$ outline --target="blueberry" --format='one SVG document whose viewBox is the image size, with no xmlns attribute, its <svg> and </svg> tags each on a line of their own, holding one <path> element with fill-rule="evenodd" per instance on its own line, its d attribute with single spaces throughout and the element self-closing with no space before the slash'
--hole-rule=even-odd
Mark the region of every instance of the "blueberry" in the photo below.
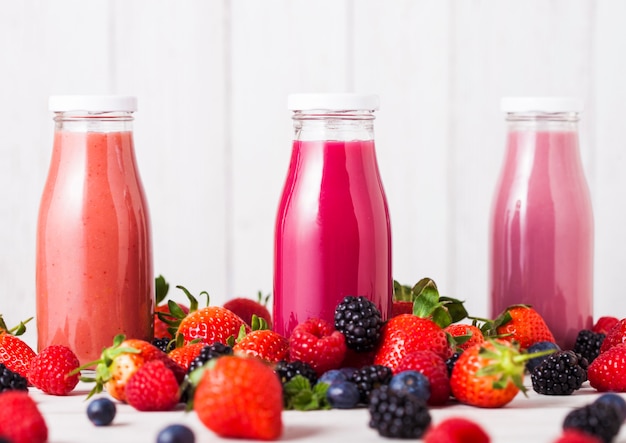
<svg viewBox="0 0 626 443">
<path fill-rule="evenodd" d="M 101 397 L 90 402 L 87 408 L 87 416 L 92 423 L 97 426 L 107 426 L 112 422 L 116 414 L 116 408 L 115 403 L 106 397 Z"/>
<path fill-rule="evenodd" d="M 427 377 L 421 372 L 413 370 L 405 370 L 393 376 L 389 383 L 389 388 L 394 391 L 405 392 L 411 393 L 426 402 L 430 397 L 430 383 Z"/>
<path fill-rule="evenodd" d="M 327 371 L 321 375 L 317 382 L 326 382 L 329 386 L 342 381 L 346 381 L 348 378 L 345 373 L 338 369 L 334 369 Z"/>
<path fill-rule="evenodd" d="M 195 436 L 192 430 L 186 426 L 178 424 L 174 424 L 166 427 L 160 431 L 157 437 L 156 443 L 195 443 Z"/>
<path fill-rule="evenodd" d="M 541 352 L 549 350 L 560 351 L 560 347 L 556 344 L 552 342 L 546 341 L 541 341 L 533 344 L 527 348 L 527 353 L 532 354 L 537 352 Z M 529 373 L 532 373 L 535 368 L 540 365 L 543 361 L 549 354 L 529 359 L 526 363 L 526 368 Z"/>
<path fill-rule="evenodd" d="M 622 422 L 626 419 L 626 400 L 621 396 L 615 393 L 610 392 L 603 394 L 594 401 L 594 403 L 604 403 L 608 405 L 613 405 L 619 413 Z"/>
<path fill-rule="evenodd" d="M 350 409 L 356 407 L 360 398 L 360 394 L 357 386 L 355 383 L 348 381 L 339 381 L 329 386 L 326 396 L 328 401 L 332 408 L 341 409 Z"/>
</svg>

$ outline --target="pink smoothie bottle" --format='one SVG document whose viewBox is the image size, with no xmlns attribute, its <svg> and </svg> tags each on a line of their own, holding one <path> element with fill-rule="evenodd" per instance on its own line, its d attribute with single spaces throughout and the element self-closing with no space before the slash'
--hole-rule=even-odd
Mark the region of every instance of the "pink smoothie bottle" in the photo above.
<svg viewBox="0 0 626 443">
<path fill-rule="evenodd" d="M 540 98 L 511 98 L 502 99 L 502 108 L 506 115 L 508 130 L 504 162 L 492 207 L 490 234 L 490 313 L 493 318 L 511 304 L 530 304 L 544 317 L 561 349 L 572 349 L 579 330 L 592 327 L 593 318 L 593 288 L 594 222 L 590 195 L 579 152 L 578 119 L 583 103 L 573 98 L 546 97 Z"/>
<path fill-rule="evenodd" d="M 115 335 L 124 334 L 129 338 L 151 340 L 153 332 L 154 288 L 150 219 L 146 200 L 136 161 L 133 140 L 133 113 L 136 109 L 136 98 L 123 96 L 52 96 L 49 107 L 54 113 L 55 129 L 51 161 L 39 209 L 36 249 L 36 315 L 39 351 L 52 343 L 71 347 L 83 365 L 99 358 L 103 348 L 111 346 Z"/>
<path fill-rule="evenodd" d="M 310 318 L 321 318 L 333 324 L 335 307 L 347 295 L 364 296 L 374 301 L 385 320 L 390 312 L 393 287 L 390 220 L 386 198 L 378 167 L 374 138 L 374 111 L 378 109 L 378 97 L 374 95 L 348 94 L 294 94 L 289 96 L 288 106 L 293 112 L 294 134 L 290 164 L 278 209 L 275 228 L 274 295 L 273 317 L 275 331 L 288 337 L 296 325 Z"/>
</svg>

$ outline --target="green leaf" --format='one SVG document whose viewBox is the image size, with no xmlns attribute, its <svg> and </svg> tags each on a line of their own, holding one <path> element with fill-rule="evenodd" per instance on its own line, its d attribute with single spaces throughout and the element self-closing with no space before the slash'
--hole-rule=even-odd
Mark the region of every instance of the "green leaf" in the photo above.
<svg viewBox="0 0 626 443">
<path fill-rule="evenodd" d="M 169 284 L 161 274 L 155 280 L 155 291 L 156 305 L 159 305 L 166 297 L 169 290 Z"/>
<path fill-rule="evenodd" d="M 301 375 L 297 375 L 283 385 L 283 389 L 285 400 L 285 408 L 304 411 L 324 409 L 330 409 L 330 405 L 327 400 L 326 393 L 328 386 L 326 383 L 318 383 L 312 388 L 309 380 Z"/>
</svg>

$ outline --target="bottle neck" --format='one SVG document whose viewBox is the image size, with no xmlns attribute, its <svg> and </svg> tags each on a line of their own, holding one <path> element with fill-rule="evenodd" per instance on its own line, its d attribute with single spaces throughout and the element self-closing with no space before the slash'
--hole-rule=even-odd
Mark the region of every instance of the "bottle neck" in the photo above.
<svg viewBox="0 0 626 443">
<path fill-rule="evenodd" d="M 370 111 L 296 111 L 293 113 L 294 139 L 303 141 L 324 140 L 346 141 L 359 140 L 374 140 L 374 127 L 373 123 L 375 118 L 374 114 Z"/>
<path fill-rule="evenodd" d="M 508 113 L 506 119 L 509 131 L 533 131 L 531 132 L 556 131 L 569 132 L 578 130 L 578 124 L 579 116 L 577 112 L 557 113 L 548 113 L 529 112 L 525 113 Z"/>
<path fill-rule="evenodd" d="M 86 132 L 128 132 L 132 131 L 134 118 L 132 112 L 108 112 L 96 113 L 74 112 L 56 112 L 54 116 L 55 126 L 55 131 Z"/>
</svg>

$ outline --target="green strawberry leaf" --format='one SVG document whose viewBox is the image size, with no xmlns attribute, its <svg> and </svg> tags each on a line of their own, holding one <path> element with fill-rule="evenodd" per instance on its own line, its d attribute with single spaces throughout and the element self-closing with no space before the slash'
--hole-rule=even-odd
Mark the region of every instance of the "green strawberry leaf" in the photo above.
<svg viewBox="0 0 626 443">
<path fill-rule="evenodd" d="M 330 409 L 330 405 L 327 400 L 326 395 L 329 385 L 325 383 L 318 383 L 311 387 L 310 381 L 301 375 L 297 375 L 283 385 L 283 389 L 285 401 L 285 409 L 292 409 L 304 411 L 326 409 Z"/>
<path fill-rule="evenodd" d="M 169 290 L 169 284 L 161 274 L 155 280 L 156 305 L 159 305 L 166 297 Z"/>
</svg>

